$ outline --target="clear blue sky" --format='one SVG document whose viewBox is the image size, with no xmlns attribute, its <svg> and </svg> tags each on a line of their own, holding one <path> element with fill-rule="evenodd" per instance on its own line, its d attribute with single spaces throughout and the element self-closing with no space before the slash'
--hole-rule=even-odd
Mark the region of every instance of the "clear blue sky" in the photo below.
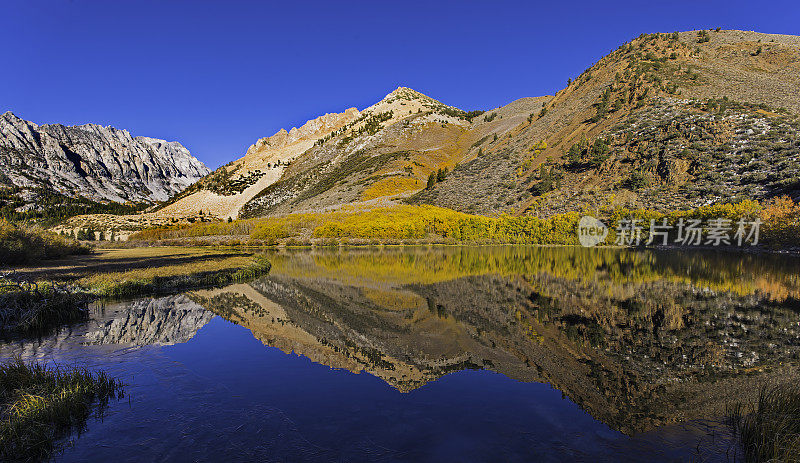
<svg viewBox="0 0 800 463">
<path fill-rule="evenodd" d="M 586 0 L 533 2 L 424 1 L 228 2 L 71 1 L 4 0 L 0 9 L 0 38 L 4 45 L 0 60 L 0 113 L 9 110 L 32 122 L 76 124 L 92 122 L 128 129 L 134 134 L 180 141 L 212 168 L 238 157 L 257 139 L 323 114 L 355 106 L 362 110 L 398 86 L 408 86 L 451 105 L 467 109 L 489 109 L 521 97 L 551 94 L 609 51 L 641 33 L 718 27 L 800 35 L 800 7 L 797 1 L 602 1 Z"/>
</svg>

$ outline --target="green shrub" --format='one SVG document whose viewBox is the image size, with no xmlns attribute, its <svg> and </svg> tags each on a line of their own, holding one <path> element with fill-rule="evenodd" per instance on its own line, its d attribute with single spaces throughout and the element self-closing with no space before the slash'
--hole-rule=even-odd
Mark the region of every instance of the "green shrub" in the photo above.
<svg viewBox="0 0 800 463">
<path fill-rule="evenodd" d="M 643 173 L 639 172 L 634 172 L 622 183 L 625 187 L 635 191 L 646 187 L 649 185 L 649 181 L 647 177 Z"/>
</svg>

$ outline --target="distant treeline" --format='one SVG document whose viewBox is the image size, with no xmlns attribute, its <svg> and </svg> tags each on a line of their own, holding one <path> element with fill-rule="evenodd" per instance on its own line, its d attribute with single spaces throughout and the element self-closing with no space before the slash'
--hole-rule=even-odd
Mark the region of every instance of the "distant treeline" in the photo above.
<svg viewBox="0 0 800 463">
<path fill-rule="evenodd" d="M 780 197 L 764 204 L 749 200 L 734 204 L 721 204 L 680 211 L 664 212 L 643 209 L 609 208 L 597 211 L 570 212 L 546 218 L 527 216 L 511 216 L 489 217 L 469 214 L 432 206 L 413 206 L 407 205 L 367 210 L 353 208 L 325 213 L 292 214 L 284 216 L 155 228 L 141 231 L 132 236 L 133 240 L 158 241 L 181 240 L 217 237 L 215 243 L 266 245 L 284 244 L 367 243 L 431 243 L 575 245 L 579 244 L 577 232 L 578 222 L 582 215 L 592 215 L 606 221 L 610 228 L 608 236 L 603 244 L 613 244 L 616 238 L 614 226 L 620 219 L 631 218 L 639 219 L 644 243 L 649 235 L 650 219 L 675 225 L 680 219 L 728 219 L 732 221 L 762 219 L 760 242 L 777 247 L 787 247 L 800 245 L 800 206 L 787 197 Z"/>
<path fill-rule="evenodd" d="M 133 204 L 134 203 L 123 204 L 114 202 L 102 203 L 94 201 L 81 197 L 72 198 L 56 192 L 41 189 L 33 191 L 36 196 L 34 209 L 23 211 L 16 210 L 26 204 L 20 197 L 21 190 L 17 187 L 0 189 L 0 218 L 14 222 L 35 222 L 44 226 L 54 225 L 76 215 L 89 214 L 108 214 L 123 215 L 132 214 L 143 210 L 151 205 L 145 203 Z"/>
</svg>

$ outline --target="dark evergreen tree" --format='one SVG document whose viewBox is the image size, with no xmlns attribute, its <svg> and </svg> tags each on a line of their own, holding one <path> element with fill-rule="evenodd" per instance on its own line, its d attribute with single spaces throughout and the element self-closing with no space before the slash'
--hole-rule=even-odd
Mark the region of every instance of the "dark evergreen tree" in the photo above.
<svg viewBox="0 0 800 463">
<path fill-rule="evenodd" d="M 437 176 L 435 173 L 431 173 L 428 178 L 426 188 L 430 189 L 431 188 L 436 184 L 437 180 Z"/>
</svg>

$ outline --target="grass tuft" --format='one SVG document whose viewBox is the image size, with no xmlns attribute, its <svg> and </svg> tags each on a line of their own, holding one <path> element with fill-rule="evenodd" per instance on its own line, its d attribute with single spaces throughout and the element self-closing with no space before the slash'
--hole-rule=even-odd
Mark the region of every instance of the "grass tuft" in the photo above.
<svg viewBox="0 0 800 463">
<path fill-rule="evenodd" d="M 728 408 L 728 420 L 739 438 L 745 460 L 749 462 L 800 462 L 800 384 L 786 384 L 781 386 L 763 387 L 755 404 L 736 403 Z"/>
<path fill-rule="evenodd" d="M 84 428 L 87 419 L 94 414 L 98 416 L 107 405 L 109 399 L 123 397 L 123 384 L 102 371 L 93 372 L 84 368 L 59 366 L 49 367 L 42 363 L 27 363 L 18 358 L 0 364 L 0 461 L 36 461 L 48 459 L 62 447 L 58 440 Z"/>
</svg>

